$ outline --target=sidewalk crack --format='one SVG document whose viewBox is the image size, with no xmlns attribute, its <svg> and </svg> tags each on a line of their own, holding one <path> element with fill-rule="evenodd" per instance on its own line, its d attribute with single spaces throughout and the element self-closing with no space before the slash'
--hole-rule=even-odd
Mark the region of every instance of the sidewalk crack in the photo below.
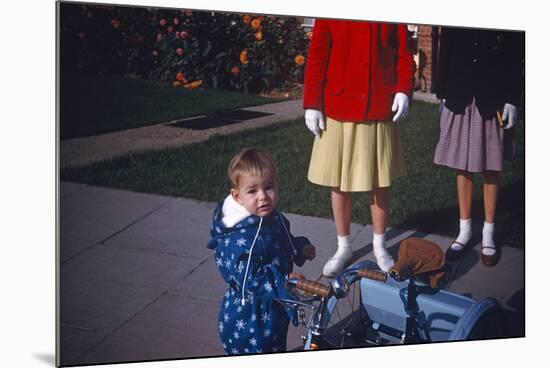
<svg viewBox="0 0 550 368">
<path fill-rule="evenodd" d="M 161 209 L 173 201 L 175 200 L 172 198 L 161 204 L 161 205 L 146 213 L 121 229 L 115 232 L 108 236 L 104 239 L 89 246 L 73 255 L 60 263 L 61 267 L 67 263 L 82 254 L 86 252 L 99 245 L 101 245 L 113 238 L 134 225 L 140 222 L 147 217 Z M 61 246 L 59 243 L 59 247 Z"/>
<path fill-rule="evenodd" d="M 106 334 L 104 337 L 83 353 L 75 360 L 76 364 L 83 364 L 85 363 L 80 363 L 88 353 L 89 353 L 105 341 L 119 330 L 125 326 L 138 315 L 145 310 L 163 296 L 169 292 L 165 290 L 150 302 L 146 304 L 121 324 Z"/>
<path fill-rule="evenodd" d="M 162 297 L 166 295 L 176 295 L 178 294 L 171 293 L 170 290 L 174 285 L 177 285 L 178 281 L 181 280 L 190 275 L 197 270 L 200 266 L 209 261 L 211 257 L 208 257 L 202 261 L 185 275 L 183 276 L 170 287 L 169 287 L 163 291 L 156 297 L 153 300 L 146 304 L 121 324 L 108 333 L 99 341 L 83 353 L 77 358 L 76 362 L 79 362 L 83 360 L 85 356 L 119 330 L 125 326 L 138 315 L 149 307 Z M 212 300 L 208 302 L 213 302 Z"/>
</svg>

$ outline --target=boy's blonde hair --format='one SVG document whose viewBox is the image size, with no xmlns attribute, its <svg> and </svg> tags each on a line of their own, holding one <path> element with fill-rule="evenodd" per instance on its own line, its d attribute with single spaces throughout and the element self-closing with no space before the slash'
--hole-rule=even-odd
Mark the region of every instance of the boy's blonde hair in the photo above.
<svg viewBox="0 0 550 368">
<path fill-rule="evenodd" d="M 262 176 L 268 174 L 272 174 L 277 182 L 278 180 L 278 171 L 274 160 L 267 152 L 259 149 L 251 148 L 247 148 L 242 150 L 233 157 L 229 164 L 228 171 L 228 175 L 232 188 L 237 189 L 241 176 L 245 175 Z"/>
</svg>

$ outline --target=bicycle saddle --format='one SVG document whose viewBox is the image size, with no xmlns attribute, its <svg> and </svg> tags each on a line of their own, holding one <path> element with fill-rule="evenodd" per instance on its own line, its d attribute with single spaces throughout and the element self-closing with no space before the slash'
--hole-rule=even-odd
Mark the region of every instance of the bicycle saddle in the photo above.
<svg viewBox="0 0 550 368">
<path fill-rule="evenodd" d="M 438 245 L 428 240 L 417 238 L 408 238 L 401 242 L 398 254 L 398 259 L 394 266 L 389 270 L 389 274 L 397 281 L 403 281 L 413 276 L 428 276 L 430 287 L 435 288 L 438 282 L 444 274 L 442 268 L 445 262 L 444 253 Z"/>
</svg>

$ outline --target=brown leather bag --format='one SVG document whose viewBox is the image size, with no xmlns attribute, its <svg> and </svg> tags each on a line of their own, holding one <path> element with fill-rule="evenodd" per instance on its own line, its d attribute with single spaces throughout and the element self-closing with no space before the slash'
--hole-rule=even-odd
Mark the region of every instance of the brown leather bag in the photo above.
<svg viewBox="0 0 550 368">
<path fill-rule="evenodd" d="M 398 259 L 394 266 L 389 271 L 390 275 L 399 281 L 405 280 L 412 276 L 424 275 L 429 278 L 430 287 L 435 288 L 440 280 L 444 275 L 442 268 L 445 262 L 444 253 L 438 245 L 430 241 L 419 238 L 408 238 L 401 242 L 398 254 Z"/>
</svg>

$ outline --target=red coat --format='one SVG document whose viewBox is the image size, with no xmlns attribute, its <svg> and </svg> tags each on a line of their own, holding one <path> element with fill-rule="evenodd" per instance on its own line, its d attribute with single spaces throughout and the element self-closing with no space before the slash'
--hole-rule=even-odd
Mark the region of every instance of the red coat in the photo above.
<svg viewBox="0 0 550 368">
<path fill-rule="evenodd" d="M 405 25 L 356 21 L 316 19 L 307 60 L 304 88 L 304 108 L 320 110 L 330 117 L 338 120 L 359 122 L 369 120 L 376 120 L 380 121 L 391 120 L 393 114 L 391 110 L 395 93 L 400 92 L 407 94 L 410 98 L 412 94 L 414 74 L 416 67 L 407 39 L 407 30 Z"/>
</svg>

